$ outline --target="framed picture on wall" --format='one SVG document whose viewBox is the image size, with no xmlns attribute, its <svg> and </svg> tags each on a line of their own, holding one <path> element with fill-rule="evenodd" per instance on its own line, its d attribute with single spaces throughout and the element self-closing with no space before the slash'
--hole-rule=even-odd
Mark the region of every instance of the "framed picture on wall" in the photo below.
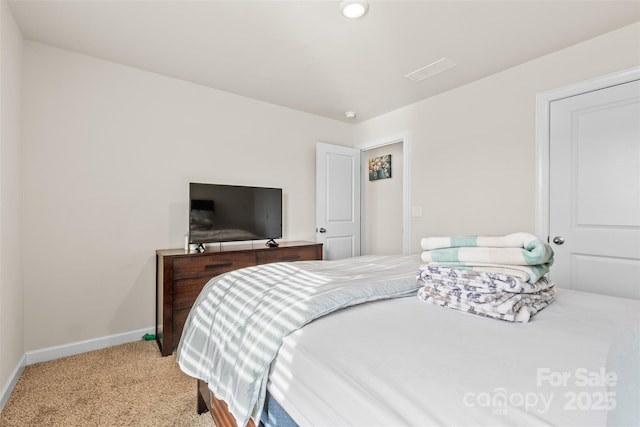
<svg viewBox="0 0 640 427">
<path fill-rule="evenodd" d="M 391 178 L 392 176 L 392 170 L 391 155 L 389 154 L 369 159 L 369 181 Z"/>
</svg>

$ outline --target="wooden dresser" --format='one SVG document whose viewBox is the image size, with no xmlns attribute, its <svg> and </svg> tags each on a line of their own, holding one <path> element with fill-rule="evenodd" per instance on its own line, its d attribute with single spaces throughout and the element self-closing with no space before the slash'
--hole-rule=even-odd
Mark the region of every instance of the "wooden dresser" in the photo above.
<svg viewBox="0 0 640 427">
<path fill-rule="evenodd" d="M 183 249 L 156 250 L 156 340 L 163 356 L 172 354 L 179 342 L 187 315 L 204 285 L 214 276 L 241 268 L 275 262 L 322 259 L 322 243 L 301 242 L 282 242 L 278 247 L 250 246 L 231 246 L 221 249 L 209 249 L 203 253 L 188 253 Z"/>
</svg>

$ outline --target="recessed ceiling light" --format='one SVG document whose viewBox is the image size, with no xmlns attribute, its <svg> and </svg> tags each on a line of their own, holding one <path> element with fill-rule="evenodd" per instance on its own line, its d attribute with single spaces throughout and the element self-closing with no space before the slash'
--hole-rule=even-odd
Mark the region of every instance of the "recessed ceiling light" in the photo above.
<svg viewBox="0 0 640 427">
<path fill-rule="evenodd" d="M 356 117 L 356 112 L 354 111 L 347 111 L 346 113 L 345 111 L 345 116 L 349 119 L 355 119 Z"/>
<path fill-rule="evenodd" d="M 345 0 L 340 3 L 340 9 L 343 15 L 348 18 L 353 19 L 359 18 L 366 14 L 369 6 L 367 0 Z"/>
</svg>

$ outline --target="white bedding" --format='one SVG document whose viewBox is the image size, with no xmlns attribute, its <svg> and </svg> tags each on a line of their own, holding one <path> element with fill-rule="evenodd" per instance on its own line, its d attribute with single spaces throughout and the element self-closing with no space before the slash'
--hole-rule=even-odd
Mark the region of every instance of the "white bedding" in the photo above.
<svg viewBox="0 0 640 427">
<path fill-rule="evenodd" d="M 333 261 L 302 261 L 290 263 L 272 263 L 237 270 L 214 277 L 205 285 L 193 306 L 185 324 L 176 359 L 183 372 L 206 382 L 217 398 L 225 401 L 237 424 L 243 427 L 250 418 L 259 421 L 262 411 L 270 365 L 276 355 L 284 337 L 314 319 L 342 308 L 368 301 L 414 295 L 418 287 L 415 276 L 419 258 L 415 255 L 402 256 L 365 256 Z"/>
<path fill-rule="evenodd" d="M 640 301 L 636 301 L 558 289 L 555 302 L 541 312 L 528 324 L 518 324 L 476 316 L 420 302 L 414 297 L 368 303 L 340 311 L 312 322 L 286 338 L 272 367 L 268 387 L 270 393 L 299 425 L 329 426 L 356 425 L 376 426 L 439 425 L 471 426 L 480 425 L 606 425 L 608 416 L 611 426 L 623 422 L 637 425 L 640 411 L 638 398 Z M 606 407 L 614 405 L 615 410 L 607 412 Z"/>
</svg>

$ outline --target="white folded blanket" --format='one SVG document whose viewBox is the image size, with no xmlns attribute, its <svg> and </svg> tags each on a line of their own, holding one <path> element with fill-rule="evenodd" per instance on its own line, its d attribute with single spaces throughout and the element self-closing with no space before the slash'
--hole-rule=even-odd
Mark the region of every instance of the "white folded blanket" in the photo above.
<svg viewBox="0 0 640 427">
<path fill-rule="evenodd" d="M 472 271 L 481 274 L 485 277 L 492 278 L 496 276 L 506 276 L 505 280 L 515 280 L 532 284 L 537 282 L 549 272 L 551 264 L 534 265 L 528 266 L 474 263 L 450 262 L 446 263 L 433 262 L 419 266 L 421 270 L 435 269 L 437 268 L 442 270 L 447 269 L 461 271 Z"/>
<path fill-rule="evenodd" d="M 422 253 L 421 258 L 424 263 L 418 270 L 418 283 L 423 286 L 417 293 L 418 298 L 427 302 L 475 314 L 516 322 L 528 322 L 531 317 L 552 302 L 554 294 L 553 284 L 545 276 L 553 262 L 553 251 L 548 244 L 529 233 L 515 233 L 503 236 L 428 237 L 421 240 Z"/>
<path fill-rule="evenodd" d="M 431 237 L 422 239 L 421 246 L 425 250 L 421 255 L 422 261 L 426 263 L 436 262 L 441 263 L 460 263 L 464 265 L 474 265 L 480 263 L 506 266 L 510 265 L 527 266 L 547 264 L 549 267 L 553 262 L 553 251 L 550 246 L 535 236 L 527 233 L 515 233 L 509 235 L 498 237 L 470 236 L 456 237 Z"/>
<path fill-rule="evenodd" d="M 492 301 L 480 302 L 459 294 L 441 286 L 429 285 L 418 289 L 417 298 L 423 301 L 469 313 L 513 322 L 527 323 L 537 313 L 553 301 L 555 292 L 552 287 L 533 294 L 519 294 L 503 292 L 498 294 L 498 298 Z"/>
<path fill-rule="evenodd" d="M 521 232 L 500 236 L 463 236 L 441 237 L 427 237 L 421 239 L 421 246 L 423 250 L 430 250 L 446 248 L 465 247 L 482 247 L 505 248 L 526 248 L 530 243 L 539 239 L 533 234 Z"/>
<path fill-rule="evenodd" d="M 424 264 L 419 267 L 417 278 L 419 284 L 434 283 L 445 285 L 455 285 L 476 293 L 485 294 L 491 294 L 504 291 L 514 293 L 534 293 L 552 287 L 553 283 L 542 275 L 531 282 L 531 275 L 526 272 L 517 269 L 484 267 L 470 268 L 452 268 L 448 266 L 442 266 L 431 264 Z"/>
</svg>

